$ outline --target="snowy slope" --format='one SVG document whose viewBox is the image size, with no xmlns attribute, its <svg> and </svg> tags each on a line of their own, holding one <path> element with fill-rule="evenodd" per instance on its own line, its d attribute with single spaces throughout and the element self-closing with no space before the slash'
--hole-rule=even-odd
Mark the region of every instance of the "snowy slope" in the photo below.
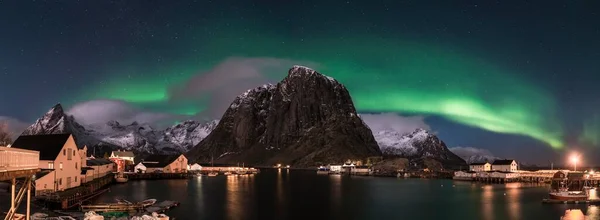
<svg viewBox="0 0 600 220">
<path fill-rule="evenodd" d="M 417 129 L 409 134 L 401 134 L 395 131 L 389 130 L 374 131 L 374 137 L 380 147 L 382 152 L 384 155 L 397 156 L 414 159 L 432 158 L 444 163 L 451 164 L 463 164 L 464 160 L 457 156 L 446 147 L 445 143 L 434 135 L 423 129 Z"/>
<path fill-rule="evenodd" d="M 211 121 L 206 123 L 202 123 L 194 121 L 185 121 L 163 130 L 158 130 L 147 124 L 141 124 L 134 122 L 128 125 L 122 125 L 116 121 L 110 121 L 104 124 L 82 126 L 71 116 L 66 115 L 63 110 L 61 105 L 57 104 L 43 116 L 25 130 L 21 135 L 46 134 L 54 134 L 69 133 L 73 134 L 79 147 L 83 147 L 85 144 L 89 148 L 101 146 L 111 149 L 117 148 L 134 151 L 140 153 L 181 153 L 186 152 L 192 147 L 197 144 L 213 130 L 218 121 Z M 97 152 L 98 155 L 104 152 Z"/>
</svg>

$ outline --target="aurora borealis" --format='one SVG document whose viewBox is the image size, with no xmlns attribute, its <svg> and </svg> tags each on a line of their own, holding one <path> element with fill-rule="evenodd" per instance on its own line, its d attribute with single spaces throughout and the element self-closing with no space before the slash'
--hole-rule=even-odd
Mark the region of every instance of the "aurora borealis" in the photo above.
<svg viewBox="0 0 600 220">
<path fill-rule="evenodd" d="M 55 103 L 60 102 L 69 107 L 86 101 L 109 99 L 123 101 L 144 111 L 194 117 L 215 117 L 221 110 L 221 106 L 233 100 L 234 94 L 267 82 L 276 82 L 285 77 L 288 62 L 309 65 L 347 85 L 359 112 L 390 112 L 402 115 L 421 115 L 452 146 L 480 145 L 481 141 L 473 142 L 461 132 L 474 129 L 491 138 L 485 146 L 475 146 L 508 155 L 521 148 L 546 149 L 548 158 L 556 150 L 569 149 L 573 146 L 591 148 L 600 147 L 600 131 L 597 113 L 600 102 L 597 89 L 593 82 L 598 80 L 600 49 L 600 15 L 592 10 L 598 3 L 560 3 L 537 2 L 546 6 L 544 10 L 536 10 L 533 3 L 467 2 L 453 4 L 440 1 L 434 4 L 417 1 L 383 1 L 379 4 L 349 1 L 306 1 L 290 3 L 266 0 L 257 2 L 237 1 L 228 3 L 207 1 L 179 1 L 175 3 L 117 2 L 75 3 L 0 2 L 0 23 L 10 34 L 0 34 L 0 76 L 7 85 L 1 101 L 13 107 L 0 107 L 0 115 L 30 122 Z M 205 80 L 216 80 L 185 94 L 176 93 L 194 78 L 211 73 L 216 75 Z M 239 63 L 256 67 L 260 75 L 237 78 Z M 229 62 L 233 57 L 242 60 L 237 63 Z M 244 63 L 248 58 L 260 63 Z"/>
</svg>

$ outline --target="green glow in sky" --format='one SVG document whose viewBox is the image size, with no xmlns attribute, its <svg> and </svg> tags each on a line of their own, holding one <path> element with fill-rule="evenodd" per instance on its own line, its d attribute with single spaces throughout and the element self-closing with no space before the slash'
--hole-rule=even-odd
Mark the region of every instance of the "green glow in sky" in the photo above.
<svg viewBox="0 0 600 220">
<path fill-rule="evenodd" d="M 280 39 L 276 36 L 249 37 L 243 39 L 219 38 L 204 40 L 202 53 L 190 59 L 170 65 L 164 64 L 159 70 L 151 67 L 134 70 L 134 79 L 130 79 L 125 71 L 120 71 L 104 84 L 95 86 L 91 93 L 85 96 L 90 99 L 99 98 L 120 99 L 165 112 L 192 114 L 200 112 L 206 108 L 207 101 L 203 100 L 193 103 L 168 104 L 168 88 L 190 77 L 199 71 L 207 69 L 207 65 L 216 63 L 230 56 L 269 57 L 312 61 L 319 64 L 316 69 L 325 74 L 333 77 L 347 86 L 359 111 L 368 112 L 391 112 L 430 115 L 436 115 L 461 124 L 495 132 L 527 136 L 544 142 L 555 148 L 561 148 L 563 144 L 562 137 L 563 133 L 555 116 L 555 103 L 551 94 L 538 87 L 527 79 L 522 77 L 522 73 L 497 65 L 492 61 L 480 57 L 477 51 L 470 52 L 445 45 L 440 45 L 408 40 L 361 37 L 341 40 L 337 39 L 308 38 L 293 42 Z M 273 80 L 281 80 L 287 72 L 283 72 Z M 140 77 L 138 72 L 143 72 L 144 76 Z"/>
<path fill-rule="evenodd" d="M 579 138 L 579 139 L 582 143 L 589 144 L 594 146 L 598 146 L 600 143 L 600 117 L 599 115 L 595 115 L 594 117 L 589 120 L 586 120 L 583 125 L 583 131 Z"/>
</svg>

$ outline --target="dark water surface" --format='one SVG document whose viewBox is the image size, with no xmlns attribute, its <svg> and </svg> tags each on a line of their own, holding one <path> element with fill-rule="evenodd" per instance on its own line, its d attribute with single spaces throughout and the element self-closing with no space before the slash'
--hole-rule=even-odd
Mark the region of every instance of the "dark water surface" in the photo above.
<svg viewBox="0 0 600 220">
<path fill-rule="evenodd" d="M 122 198 L 132 201 L 139 201 L 150 198 L 181 201 L 181 205 L 166 213 L 170 216 L 179 219 L 362 219 L 479 219 L 484 220 L 529 219 L 539 220 L 554 219 L 585 219 L 600 219 L 600 208 L 596 206 L 559 204 L 553 205 L 542 204 L 541 199 L 547 196 L 548 189 L 544 186 L 523 184 L 519 183 L 487 185 L 447 180 L 407 179 L 395 178 L 317 175 L 309 171 L 266 170 L 254 176 L 222 176 L 211 177 L 205 176 L 183 180 L 163 180 L 131 181 L 125 184 L 111 186 L 111 191 L 99 197 L 96 201 L 113 202 L 117 198 Z"/>
</svg>

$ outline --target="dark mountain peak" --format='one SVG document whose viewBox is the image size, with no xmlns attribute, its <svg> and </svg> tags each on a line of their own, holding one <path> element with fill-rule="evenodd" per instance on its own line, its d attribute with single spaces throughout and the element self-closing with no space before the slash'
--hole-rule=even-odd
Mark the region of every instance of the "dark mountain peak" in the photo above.
<svg viewBox="0 0 600 220">
<path fill-rule="evenodd" d="M 56 105 L 51 108 L 48 112 L 48 113 L 52 112 L 63 113 L 64 115 L 64 111 L 62 105 L 59 103 L 56 104 Z"/>
<path fill-rule="evenodd" d="M 57 104 L 47 111 L 43 117 L 44 118 L 58 118 L 66 116 L 66 115 L 61 104 L 59 103 Z"/>
<path fill-rule="evenodd" d="M 363 159 L 367 157 L 381 154 L 373 138 L 371 131 L 357 115 L 351 98 L 347 90 L 335 80 L 306 67 L 294 66 L 288 71 L 288 76 L 276 85 L 265 85 L 247 91 L 236 98 L 225 113 L 213 131 L 201 142 L 187 154 L 191 161 L 209 161 L 213 155 L 220 162 L 243 162 L 260 165 L 271 165 L 275 163 L 284 163 L 302 166 L 313 166 L 317 163 L 333 163 L 342 162 L 348 159 Z"/>
<path fill-rule="evenodd" d="M 120 123 L 118 121 L 114 120 L 111 120 L 106 123 L 106 124 L 111 127 L 116 128 L 116 127 L 120 127 Z"/>
</svg>

